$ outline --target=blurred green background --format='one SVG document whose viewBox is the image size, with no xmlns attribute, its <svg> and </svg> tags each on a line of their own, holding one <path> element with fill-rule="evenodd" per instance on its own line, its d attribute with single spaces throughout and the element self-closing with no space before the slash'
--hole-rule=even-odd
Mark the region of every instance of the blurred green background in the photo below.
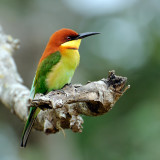
<svg viewBox="0 0 160 160">
<path fill-rule="evenodd" d="M 56 0 L 0 0 L 0 23 L 7 34 L 11 34 L 15 38 L 21 39 L 21 47 L 14 55 L 18 70 L 24 80 L 24 84 L 30 88 L 38 62 L 49 38 L 52 33 L 61 28 L 70 28 L 75 30 L 80 33 L 90 31 L 101 32 L 101 35 L 94 36 L 83 40 L 80 48 L 81 62 L 75 74 L 72 82 L 85 84 L 88 80 L 95 81 L 107 76 L 109 70 L 115 69 L 118 75 L 126 76 L 131 87 L 120 99 L 109 113 L 99 117 L 84 117 L 83 133 L 73 133 L 67 130 L 65 139 L 61 131 L 57 134 L 47 136 L 40 132 L 33 131 L 30 137 L 28 145 L 25 149 L 20 148 L 20 141 L 24 123 L 19 120 L 15 115 L 10 113 L 1 103 L 0 122 L 0 160 L 63 160 L 128 160 L 160 160 L 160 75 L 160 0 Z"/>
</svg>

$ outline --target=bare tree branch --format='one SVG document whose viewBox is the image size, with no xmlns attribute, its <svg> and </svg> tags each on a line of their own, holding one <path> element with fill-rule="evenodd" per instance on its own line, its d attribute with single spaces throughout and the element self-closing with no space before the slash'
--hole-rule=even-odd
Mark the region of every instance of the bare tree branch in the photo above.
<svg viewBox="0 0 160 160">
<path fill-rule="evenodd" d="M 38 115 L 34 128 L 43 131 L 48 134 L 57 132 L 64 129 L 70 129 L 74 132 L 81 132 L 82 130 L 83 119 L 82 119 L 81 115 L 92 116 L 98 116 L 108 112 L 122 95 L 130 86 L 126 86 L 127 79 L 126 77 L 116 76 L 114 71 L 110 71 L 107 79 L 102 79 L 98 81 L 94 82 L 90 82 L 85 85 L 67 85 L 61 90 L 53 91 L 45 95 L 41 94 L 37 94 L 33 100 L 29 100 L 29 89 L 22 84 L 23 83 L 22 79 L 18 73 L 16 67 L 16 65 L 13 59 L 12 54 L 19 46 L 19 40 L 14 39 L 10 36 L 4 34 L 0 27 L 0 101 L 9 109 L 18 116 L 21 120 L 26 121 L 29 111 L 29 107 L 32 106 L 38 107 L 45 110 L 41 111 Z"/>
</svg>

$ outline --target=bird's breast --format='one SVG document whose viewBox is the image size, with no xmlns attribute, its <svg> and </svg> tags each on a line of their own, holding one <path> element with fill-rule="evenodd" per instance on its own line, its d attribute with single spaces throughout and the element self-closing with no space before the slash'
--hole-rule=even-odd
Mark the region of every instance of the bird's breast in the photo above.
<svg viewBox="0 0 160 160">
<path fill-rule="evenodd" d="M 61 58 L 59 62 L 54 66 L 53 66 L 51 70 L 48 74 L 46 79 L 46 83 L 48 87 L 49 91 L 54 90 L 61 89 L 65 84 L 70 83 L 74 73 L 79 63 L 80 58 L 78 50 L 70 49 L 68 49 L 64 51 L 61 51 Z"/>
</svg>

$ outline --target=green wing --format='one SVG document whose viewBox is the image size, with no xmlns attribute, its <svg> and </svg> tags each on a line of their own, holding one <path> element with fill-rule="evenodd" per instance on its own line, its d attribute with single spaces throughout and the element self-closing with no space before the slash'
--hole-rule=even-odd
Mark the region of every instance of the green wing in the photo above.
<svg viewBox="0 0 160 160">
<path fill-rule="evenodd" d="M 37 93 L 41 93 L 45 94 L 48 90 L 48 89 L 46 85 L 46 79 L 47 75 L 51 70 L 53 66 L 57 64 L 60 60 L 61 57 L 60 52 L 56 52 L 52 54 L 43 60 L 37 70 L 37 71 L 34 83 L 35 90 L 35 94 Z"/>
<path fill-rule="evenodd" d="M 30 95 L 31 98 L 35 98 L 34 97 L 36 93 L 41 93 L 45 94 L 48 90 L 47 86 L 46 85 L 46 77 L 48 73 L 52 68 L 55 65 L 60 61 L 61 56 L 59 52 L 56 52 L 50 55 L 46 58 L 43 60 L 38 68 L 32 84 Z M 35 107 L 31 107 L 30 109 L 30 113 L 24 129 L 22 136 L 21 147 L 25 147 L 27 143 L 28 138 L 32 128 L 34 122 L 40 110 L 40 109 Z"/>
</svg>

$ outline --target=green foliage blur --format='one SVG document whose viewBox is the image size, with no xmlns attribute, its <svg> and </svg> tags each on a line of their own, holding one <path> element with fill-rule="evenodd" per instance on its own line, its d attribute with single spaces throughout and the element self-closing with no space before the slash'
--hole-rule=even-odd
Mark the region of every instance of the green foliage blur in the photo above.
<svg viewBox="0 0 160 160">
<path fill-rule="evenodd" d="M 61 159 L 70 160 L 160 160 L 160 17 L 160 0 L 62 0 L 45 0 L 0 0 L 0 23 L 7 34 L 11 34 L 15 38 L 21 39 L 21 47 L 14 55 L 18 70 L 24 80 L 24 84 L 30 88 L 36 69 L 39 60 L 47 42 L 51 34 L 57 30 L 63 28 L 70 28 L 75 30 L 80 33 L 83 32 L 101 32 L 101 34 L 83 40 L 80 49 L 81 60 L 80 65 L 75 74 L 72 82 L 85 84 L 88 81 L 95 81 L 107 76 L 109 70 L 116 70 L 116 74 L 128 77 L 128 83 L 131 87 L 120 99 L 109 113 L 99 117 L 84 117 L 84 125 L 83 132 L 75 134 L 67 130 L 65 139 L 61 132 L 57 134 L 47 136 L 40 132 L 32 131 L 27 148 L 24 149 L 20 148 L 20 141 L 24 123 L 19 120 L 15 115 L 10 113 L 1 103 L 0 122 L 0 160 L 63 160 Z"/>
</svg>

